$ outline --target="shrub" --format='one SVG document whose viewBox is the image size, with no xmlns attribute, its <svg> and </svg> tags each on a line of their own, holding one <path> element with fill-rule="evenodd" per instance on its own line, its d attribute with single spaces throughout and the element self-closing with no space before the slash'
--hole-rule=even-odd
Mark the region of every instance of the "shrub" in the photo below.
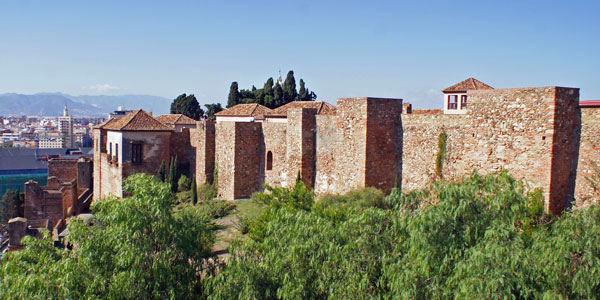
<svg viewBox="0 0 600 300">
<path fill-rule="evenodd" d="M 202 202 L 207 202 L 217 198 L 218 194 L 218 190 L 217 189 L 214 185 L 208 184 L 205 183 L 198 187 L 198 191 L 197 196 L 199 201 Z"/>
<path fill-rule="evenodd" d="M 181 191 L 186 191 L 190 190 L 192 183 L 191 179 L 188 177 L 182 174 L 178 181 L 178 189 L 181 193 Z"/>
<path fill-rule="evenodd" d="M 244 216 L 239 216 L 237 221 L 236 224 L 236 229 L 242 234 L 247 234 L 250 230 L 250 220 L 248 217 Z"/>
<path fill-rule="evenodd" d="M 203 205 L 207 211 L 208 214 L 213 218 L 221 218 L 227 216 L 235 208 L 235 204 L 232 202 L 218 199 L 215 199 L 204 202 Z"/>
</svg>

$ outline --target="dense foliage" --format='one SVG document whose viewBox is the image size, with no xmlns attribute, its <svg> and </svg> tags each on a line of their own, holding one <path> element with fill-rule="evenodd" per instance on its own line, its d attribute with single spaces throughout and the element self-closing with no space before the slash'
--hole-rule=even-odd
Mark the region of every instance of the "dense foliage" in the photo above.
<svg viewBox="0 0 600 300">
<path fill-rule="evenodd" d="M 200 118 L 204 116 L 204 112 L 200 106 L 197 100 L 193 94 L 187 95 L 185 93 L 180 95 L 175 99 L 173 101 L 171 105 L 170 112 L 172 114 L 182 114 L 195 120 L 200 120 Z"/>
<path fill-rule="evenodd" d="M 106 199 L 93 203 L 94 218 L 92 226 L 76 218 L 70 219 L 68 241 L 72 246 L 72 250 L 65 250 L 54 247 L 48 235 L 41 239 L 25 237 L 25 250 L 13 252 L 3 258 L 0 270 L 0 299 L 163 299 L 170 298 L 179 299 L 194 298 L 202 295 L 202 280 L 200 275 L 206 267 L 214 237 L 210 217 L 198 208 L 188 207 L 174 212 L 173 196 L 168 186 L 147 175 L 137 174 L 126 179 L 124 191 L 132 196 L 122 199 Z"/>
<path fill-rule="evenodd" d="M 0 223 L 6 223 L 10 219 L 16 217 L 23 217 L 24 211 L 24 195 L 17 190 L 7 190 L 0 200 Z"/>
<path fill-rule="evenodd" d="M 155 298 L 268 299 L 600 299 L 600 210 L 597 206 L 568 212 L 558 217 L 545 214 L 542 191 L 530 189 L 504 172 L 483 176 L 475 173 L 458 183 L 439 181 L 424 189 L 402 194 L 395 188 L 388 196 L 373 188 L 356 189 L 341 195 L 327 195 L 316 201 L 314 193 L 298 178 L 293 186 L 286 188 L 265 186 L 266 192 L 253 194 L 253 200 L 265 204 L 257 219 L 240 219 L 236 227 L 248 236 L 231 244 L 229 260 L 213 270 L 207 261 L 215 234 L 210 219 L 225 216 L 233 207 L 231 203 L 216 199 L 215 185 L 200 186 L 198 196 L 199 206 L 187 206 L 174 213 L 172 195 L 168 186 L 144 175 L 134 175 L 127 181 L 126 192 L 133 196 L 122 200 L 103 200 L 94 205 L 95 225 L 91 227 L 81 221 L 70 220 L 72 251 L 53 248 L 49 239 L 26 239 L 27 247 L 3 260 L 0 270 L 0 298 L 69 298 L 150 299 Z"/>
<path fill-rule="evenodd" d="M 262 89 L 257 89 L 254 85 L 250 90 L 244 89 L 240 90 L 237 82 L 232 82 L 229 93 L 227 106 L 228 108 L 241 103 L 257 103 L 271 108 L 275 108 L 293 101 L 312 101 L 316 100 L 317 96 L 314 92 L 308 90 L 303 79 L 300 79 L 300 89 L 298 92 L 296 86 L 296 81 L 294 76 L 294 72 L 291 69 L 282 83 L 274 82 L 273 78 L 268 78 Z"/>
<path fill-rule="evenodd" d="M 481 176 L 476 173 L 459 183 L 436 182 L 427 189 L 404 194 L 396 190 L 382 200 L 368 191 L 354 191 L 346 195 L 330 197 L 307 209 L 307 199 L 292 195 L 306 195 L 298 185 L 285 190 L 275 189 L 268 195 L 257 195 L 256 198 L 266 198 L 269 205 L 250 229 L 250 240 L 234 244 L 230 260 L 211 281 L 209 292 L 210 299 L 446 299 L 451 298 L 512 299 L 596 299 L 600 296 L 600 210 L 596 207 L 566 213 L 558 219 L 544 213 L 542 193 L 537 190 L 528 192 L 524 185 L 504 172 L 496 175 Z"/>
</svg>

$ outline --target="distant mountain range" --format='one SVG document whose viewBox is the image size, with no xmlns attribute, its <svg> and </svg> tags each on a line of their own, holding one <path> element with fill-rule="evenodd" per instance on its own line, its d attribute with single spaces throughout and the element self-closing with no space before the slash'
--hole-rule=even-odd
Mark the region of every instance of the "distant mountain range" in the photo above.
<svg viewBox="0 0 600 300">
<path fill-rule="evenodd" d="M 116 110 L 118 106 L 125 106 L 126 109 L 130 110 L 142 108 L 147 111 L 152 111 L 155 115 L 166 114 L 169 112 L 172 99 L 148 95 L 131 95 L 109 96 L 105 95 L 91 96 L 87 95 L 75 96 L 59 93 L 41 93 L 30 95 L 8 93 L 6 94 L 0 94 L 0 115 L 9 116 L 19 116 L 23 115 L 32 116 L 57 116 L 62 115 L 64 105 L 67 104 L 70 115 L 77 117 L 105 117 L 110 112 Z"/>
</svg>

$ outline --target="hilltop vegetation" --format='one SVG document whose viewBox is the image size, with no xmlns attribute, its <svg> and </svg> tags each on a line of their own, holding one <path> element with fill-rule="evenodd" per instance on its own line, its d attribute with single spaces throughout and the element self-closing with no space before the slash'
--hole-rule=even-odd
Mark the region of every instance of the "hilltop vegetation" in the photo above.
<svg viewBox="0 0 600 300">
<path fill-rule="evenodd" d="M 158 182 L 146 175 L 136 175 L 127 180 L 126 191 L 133 196 L 122 200 L 104 200 L 93 206 L 98 222 L 92 227 L 75 220 L 69 227 L 73 250 L 60 250 L 53 247 L 48 239 L 27 239 L 28 247 L 3 260 L 0 270 L 0 296 L 4 299 L 65 298 L 149 299 L 159 298 L 190 299 L 470 299 L 596 299 L 600 293 L 600 210 L 595 206 L 554 217 L 545 213 L 541 190 L 528 191 L 521 182 L 503 172 L 495 175 L 481 176 L 475 173 L 458 183 L 439 181 L 425 189 L 403 194 L 396 190 L 387 196 L 374 189 L 357 190 L 343 195 L 330 195 L 317 202 L 313 193 L 299 180 L 290 188 L 267 187 L 268 193 L 256 193 L 252 200 L 265 205 L 258 217 L 249 221 L 248 234 L 230 245 L 230 259 L 225 264 L 214 264 L 209 250 L 214 240 L 214 228 L 202 205 L 174 208 L 175 198 L 167 185 Z"/>
</svg>

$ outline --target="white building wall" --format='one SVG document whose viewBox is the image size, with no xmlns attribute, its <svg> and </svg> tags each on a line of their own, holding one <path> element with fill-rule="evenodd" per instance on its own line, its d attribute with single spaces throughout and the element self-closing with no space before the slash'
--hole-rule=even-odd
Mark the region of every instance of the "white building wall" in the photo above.
<svg viewBox="0 0 600 300">
<path fill-rule="evenodd" d="M 461 96 L 463 95 L 467 96 L 467 93 L 444 93 L 443 96 L 444 101 L 443 105 L 444 109 L 444 114 L 466 114 L 467 110 L 466 106 L 465 108 L 461 107 Z M 456 96 L 457 100 L 457 108 L 455 109 L 450 109 L 448 108 L 449 100 L 450 96 Z M 468 98 L 467 100 L 467 107 L 468 105 Z"/>
</svg>

